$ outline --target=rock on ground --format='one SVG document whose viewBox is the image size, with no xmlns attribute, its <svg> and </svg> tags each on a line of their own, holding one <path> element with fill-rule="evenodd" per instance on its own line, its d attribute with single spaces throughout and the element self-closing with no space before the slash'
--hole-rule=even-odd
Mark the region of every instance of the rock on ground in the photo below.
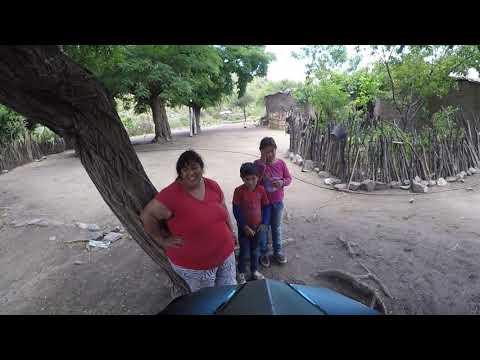
<svg viewBox="0 0 480 360">
<path fill-rule="evenodd" d="M 415 181 L 414 180 L 411 187 L 412 191 L 412 192 L 417 193 L 427 193 L 428 191 L 428 187 L 425 185 L 421 183 L 419 183 Z"/>
<path fill-rule="evenodd" d="M 89 239 L 87 240 L 101 240 L 104 236 L 103 232 L 90 232 L 87 238 Z"/>
<path fill-rule="evenodd" d="M 329 178 L 331 176 L 329 172 L 325 171 L 319 171 L 318 173 L 319 177 L 324 178 Z"/>
<path fill-rule="evenodd" d="M 89 224 L 78 222 L 75 224 L 81 229 L 92 231 L 96 231 L 100 230 L 100 227 L 96 224 Z"/>
<path fill-rule="evenodd" d="M 376 185 L 374 181 L 372 180 L 365 180 L 361 182 L 360 186 L 360 190 L 367 191 L 367 192 L 371 192 L 375 190 L 375 185 Z"/>
<path fill-rule="evenodd" d="M 328 178 L 324 180 L 324 181 L 326 185 L 333 185 L 340 184 L 341 182 L 341 180 L 337 178 Z"/>
<path fill-rule="evenodd" d="M 441 178 L 438 179 L 436 183 L 437 183 L 438 186 L 446 186 L 448 184 L 446 180 L 445 179 L 441 177 Z"/>
<path fill-rule="evenodd" d="M 111 242 L 113 243 L 114 242 L 118 240 L 122 237 L 122 234 L 114 232 L 111 232 L 104 236 L 104 241 Z"/>
<path fill-rule="evenodd" d="M 456 179 L 462 179 L 468 174 L 464 171 L 460 171 L 462 172 L 458 173 L 456 177 L 458 178 Z"/>
<path fill-rule="evenodd" d="M 389 185 L 383 182 L 377 181 L 375 183 L 375 190 L 387 190 L 389 187 Z"/>
<path fill-rule="evenodd" d="M 398 181 L 391 181 L 390 183 L 390 187 L 393 189 L 399 189 L 402 185 L 402 183 Z"/>
<path fill-rule="evenodd" d="M 346 190 L 347 186 L 347 184 L 343 183 L 339 184 L 334 185 L 334 188 L 338 191 Z"/>
<path fill-rule="evenodd" d="M 353 191 L 357 191 L 360 187 L 361 183 L 360 182 L 356 182 L 352 181 L 350 184 L 349 189 Z"/>
<path fill-rule="evenodd" d="M 303 163 L 303 157 L 302 159 L 301 155 L 297 154 L 295 157 L 295 161 L 294 161 L 297 165 L 301 166 Z"/>
<path fill-rule="evenodd" d="M 451 177 L 447 177 L 446 180 L 448 182 L 455 182 L 457 181 L 457 177 L 453 176 L 449 176 Z"/>
<path fill-rule="evenodd" d="M 305 160 L 303 164 L 302 171 L 303 172 L 309 172 L 313 170 L 313 161 L 311 160 Z"/>
</svg>

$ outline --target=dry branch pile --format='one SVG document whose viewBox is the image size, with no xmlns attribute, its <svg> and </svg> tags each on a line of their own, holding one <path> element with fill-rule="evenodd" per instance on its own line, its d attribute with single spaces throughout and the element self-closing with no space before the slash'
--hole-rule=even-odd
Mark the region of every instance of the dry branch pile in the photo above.
<svg viewBox="0 0 480 360">
<path fill-rule="evenodd" d="M 27 132 L 24 136 L 8 144 L 2 144 L 0 147 L 0 170 L 10 170 L 14 168 L 41 158 L 46 155 L 58 153 L 65 151 L 65 143 L 63 139 L 55 137 L 52 141 L 38 142 L 33 139 Z"/>
<path fill-rule="evenodd" d="M 469 119 L 460 112 L 455 115 L 451 125 L 440 129 L 434 126 L 426 127 L 413 133 L 402 130 L 393 122 L 379 119 L 352 117 L 340 123 L 349 135 L 344 140 L 338 140 L 331 132 L 336 124 L 295 111 L 287 118 L 290 136 L 290 151 L 301 155 L 303 159 L 312 160 L 318 168 L 340 178 L 346 183 L 352 176 L 352 181 L 362 181 L 368 179 L 384 182 L 412 180 L 417 176 L 426 180 L 433 180 L 457 175 L 463 171 L 468 172 L 468 168 L 476 168 L 480 162 L 480 119 L 476 114 Z M 353 166 L 358 153 L 357 166 Z"/>
</svg>

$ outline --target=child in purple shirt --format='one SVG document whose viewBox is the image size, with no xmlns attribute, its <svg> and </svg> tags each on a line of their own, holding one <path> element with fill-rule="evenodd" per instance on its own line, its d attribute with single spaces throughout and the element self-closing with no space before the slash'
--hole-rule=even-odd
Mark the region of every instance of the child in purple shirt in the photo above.
<svg viewBox="0 0 480 360">
<path fill-rule="evenodd" d="M 266 191 L 271 206 L 270 215 L 270 223 L 272 235 L 273 259 L 282 265 L 288 261 L 283 253 L 281 245 L 282 235 L 282 219 L 284 191 L 283 188 L 291 183 L 292 178 L 284 161 L 280 159 L 276 159 L 276 151 L 277 147 L 273 138 L 266 137 L 261 140 L 260 145 L 261 159 L 255 161 L 254 163 L 257 167 L 260 179 L 259 184 L 263 185 Z M 270 267 L 270 260 L 268 256 L 268 250 L 267 237 L 265 236 L 260 244 L 260 264 L 264 267 Z"/>
</svg>

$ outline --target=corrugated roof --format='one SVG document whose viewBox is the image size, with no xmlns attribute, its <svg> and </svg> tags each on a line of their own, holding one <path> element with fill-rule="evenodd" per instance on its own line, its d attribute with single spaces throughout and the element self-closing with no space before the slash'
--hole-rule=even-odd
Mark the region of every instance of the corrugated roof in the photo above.
<svg viewBox="0 0 480 360">
<path fill-rule="evenodd" d="M 287 95 L 291 95 L 291 91 L 289 90 L 285 90 L 287 91 L 279 91 L 275 93 L 264 96 L 267 97 L 274 96 L 280 94 Z"/>
</svg>

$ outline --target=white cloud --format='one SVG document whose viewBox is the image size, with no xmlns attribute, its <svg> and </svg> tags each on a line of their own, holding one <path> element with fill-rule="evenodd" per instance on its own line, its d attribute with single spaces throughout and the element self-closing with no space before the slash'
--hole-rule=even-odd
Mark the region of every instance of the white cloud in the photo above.
<svg viewBox="0 0 480 360">
<path fill-rule="evenodd" d="M 304 45 L 267 45 L 266 50 L 275 54 L 276 58 L 269 66 L 267 75 L 267 79 L 273 81 L 279 81 L 285 79 L 297 81 L 305 81 L 305 61 L 297 60 L 292 57 L 291 53 L 299 51 Z M 360 62 L 359 67 L 364 67 L 370 64 L 376 60 L 375 56 L 370 55 L 369 51 L 363 46 L 361 46 L 362 61 Z M 351 57 L 355 55 L 355 47 L 358 45 L 346 45 L 348 57 Z M 467 77 L 472 79 L 479 80 L 479 74 L 474 69 L 470 69 L 469 73 Z"/>
<path fill-rule="evenodd" d="M 285 79 L 297 81 L 303 81 L 305 78 L 305 69 L 304 62 L 295 59 L 290 55 L 294 51 L 299 51 L 303 45 L 267 45 L 266 50 L 275 54 L 276 60 L 269 65 L 267 79 L 273 81 L 279 81 Z"/>
<path fill-rule="evenodd" d="M 305 81 L 305 61 L 294 59 L 291 54 L 300 50 L 304 45 L 267 45 L 266 50 L 275 54 L 276 60 L 271 63 L 268 70 L 267 79 L 273 81 L 279 81 L 285 79 L 297 81 Z M 368 64 L 372 59 L 367 52 L 364 52 L 362 61 L 359 65 L 363 67 Z M 355 54 L 355 45 L 346 45 L 349 58 Z"/>
</svg>

